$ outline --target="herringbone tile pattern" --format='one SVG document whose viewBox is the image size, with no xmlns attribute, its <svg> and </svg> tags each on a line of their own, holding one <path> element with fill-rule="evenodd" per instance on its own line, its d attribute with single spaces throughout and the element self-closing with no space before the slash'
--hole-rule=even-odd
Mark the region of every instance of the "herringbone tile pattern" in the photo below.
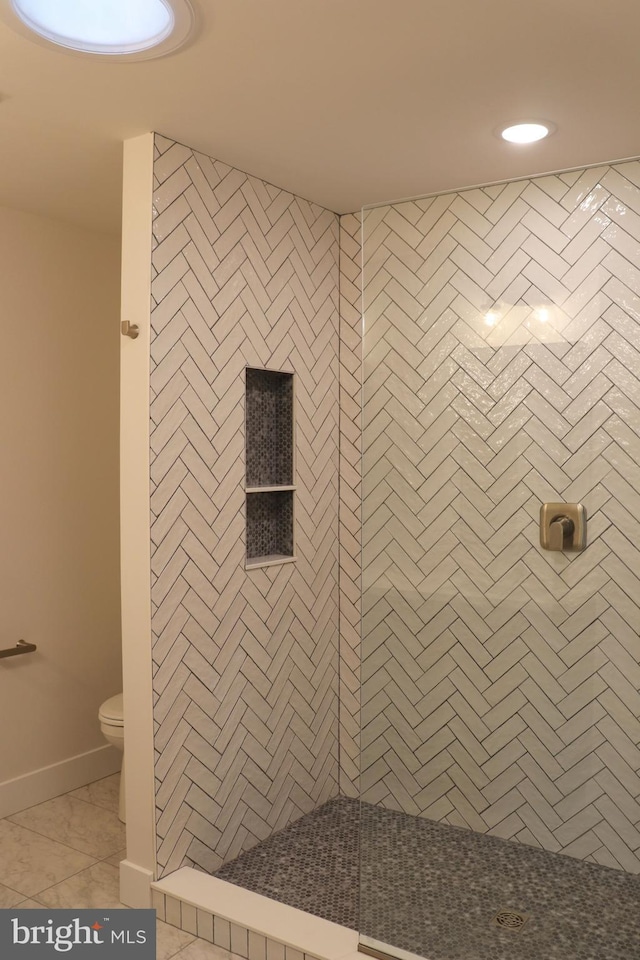
<svg viewBox="0 0 640 960">
<path fill-rule="evenodd" d="M 361 530 L 361 372 L 362 367 L 361 216 L 345 215 L 340 218 L 340 509 L 339 513 L 340 559 L 340 792 L 349 798 L 359 795 L 360 704 Z"/>
<path fill-rule="evenodd" d="M 365 212 L 365 360 L 363 617 L 363 798 L 368 801 L 640 873 L 640 551 L 640 163 L 632 162 L 378 208 Z M 538 511 L 546 501 L 582 501 L 588 512 L 588 548 L 581 554 L 550 553 L 539 547 Z"/>
<path fill-rule="evenodd" d="M 210 871 L 338 793 L 338 218 L 330 212 L 167 139 L 156 137 L 153 237 L 151 384 L 152 625 L 153 633 L 158 860 L 163 873 L 188 863 Z M 290 370 L 296 374 L 297 467 L 296 518 L 297 563 L 245 571 L 245 503 L 244 398 L 245 366 Z"/>
</svg>

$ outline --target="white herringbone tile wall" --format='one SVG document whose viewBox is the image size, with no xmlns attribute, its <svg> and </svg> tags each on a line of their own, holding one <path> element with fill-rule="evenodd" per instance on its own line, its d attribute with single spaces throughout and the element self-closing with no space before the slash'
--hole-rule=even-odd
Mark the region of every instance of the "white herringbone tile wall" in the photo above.
<svg viewBox="0 0 640 960">
<path fill-rule="evenodd" d="M 640 867 L 640 162 L 629 162 L 397 204 L 365 211 L 365 335 L 362 794 L 365 800 L 638 873 Z M 581 501 L 588 512 L 588 547 L 580 554 L 547 552 L 539 546 L 538 513 L 543 501 Z"/>
<path fill-rule="evenodd" d="M 151 372 L 151 471 L 152 609 L 158 860 L 162 874 L 188 863 L 210 871 L 338 793 L 338 216 L 172 141 L 155 136 Z M 296 516 L 297 562 L 245 572 L 244 366 L 291 370 L 296 374 L 297 469 Z"/>
<path fill-rule="evenodd" d="M 340 510 L 339 514 L 340 566 L 340 793 L 354 798 L 359 793 L 360 709 L 361 529 L 361 372 L 362 367 L 361 218 L 353 214 L 340 217 Z"/>
</svg>

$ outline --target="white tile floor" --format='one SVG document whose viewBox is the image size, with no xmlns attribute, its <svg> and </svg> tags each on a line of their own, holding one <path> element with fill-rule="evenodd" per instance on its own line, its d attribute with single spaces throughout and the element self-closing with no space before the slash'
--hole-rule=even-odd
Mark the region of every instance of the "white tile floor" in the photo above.
<svg viewBox="0 0 640 960">
<path fill-rule="evenodd" d="M 114 775 L 54 799 L 29 808 L 0 821 L 0 908 L 20 907 L 85 908 L 105 907 L 113 909 L 123 906 L 118 899 L 119 861 L 125 857 L 125 831 L 117 816 L 119 775 Z M 161 921 L 157 921 L 157 960 L 242 960 L 236 956 Z"/>
</svg>

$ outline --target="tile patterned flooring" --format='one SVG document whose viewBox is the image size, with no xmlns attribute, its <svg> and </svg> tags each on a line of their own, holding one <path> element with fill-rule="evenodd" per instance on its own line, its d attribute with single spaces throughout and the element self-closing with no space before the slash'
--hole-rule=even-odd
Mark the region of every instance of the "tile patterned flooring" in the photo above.
<svg viewBox="0 0 640 960">
<path fill-rule="evenodd" d="M 373 939 L 434 960 L 626 960 L 640 956 L 640 877 L 547 851 L 370 805 L 340 797 L 317 809 L 218 870 L 215 876 L 353 929 Z M 494 923 L 501 910 L 528 918 L 519 931 Z M 362 877 L 358 877 L 358 843 L 361 839 Z"/>
<path fill-rule="evenodd" d="M 83 908 L 120 908 L 124 905 L 119 900 L 119 863 L 125 854 L 125 829 L 117 817 L 120 775 L 116 774 L 0 820 L 0 908 L 20 907 Z M 157 960 L 241 960 L 232 954 L 161 921 L 157 921 Z"/>
<path fill-rule="evenodd" d="M 218 878 L 356 931 L 359 923 L 359 860 L 360 810 L 358 801 L 339 797 L 324 804 L 221 867 L 213 874 Z"/>
<path fill-rule="evenodd" d="M 544 851 L 363 804 L 364 820 L 360 822 L 358 803 L 343 798 L 324 805 L 217 872 L 219 877 L 356 929 L 359 909 L 363 932 L 438 960 L 626 960 L 636 955 L 640 934 L 640 878 Z M 124 828 L 117 818 L 119 778 L 117 774 L 0 820 L 0 907 L 119 908 L 118 865 L 124 854 Z M 237 956 L 162 921 L 157 921 L 157 960 L 242 960 Z M 487 922 L 500 907 L 517 910 L 530 917 L 521 933 L 504 932 Z M 381 894 L 375 903 L 366 895 L 358 906 L 357 852 L 360 829 L 365 849 L 363 882 Z M 413 869 L 418 861 L 422 866 L 419 878 Z"/>
</svg>

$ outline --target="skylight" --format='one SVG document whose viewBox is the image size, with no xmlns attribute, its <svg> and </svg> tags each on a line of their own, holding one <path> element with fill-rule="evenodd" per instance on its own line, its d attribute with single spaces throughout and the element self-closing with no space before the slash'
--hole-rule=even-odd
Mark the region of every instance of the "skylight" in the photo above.
<svg viewBox="0 0 640 960">
<path fill-rule="evenodd" d="M 68 49 L 89 53 L 116 56 L 138 55 L 161 48 L 157 54 L 173 49 L 185 38 L 191 25 L 191 10 L 186 0 L 12 0 L 14 11 L 24 25 L 46 40 Z"/>
</svg>

